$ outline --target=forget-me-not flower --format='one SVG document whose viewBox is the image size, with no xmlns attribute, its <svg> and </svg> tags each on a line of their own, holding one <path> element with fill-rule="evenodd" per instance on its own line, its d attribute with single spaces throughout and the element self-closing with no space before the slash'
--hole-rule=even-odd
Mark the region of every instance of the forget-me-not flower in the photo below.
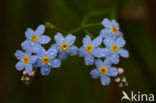
<svg viewBox="0 0 156 103">
<path fill-rule="evenodd" d="M 110 38 L 108 37 L 103 40 L 105 41 L 103 41 L 107 49 L 108 48 L 110 51 L 110 58 L 112 62 L 112 63 L 117 64 L 119 61 L 119 55 L 125 58 L 127 58 L 129 55 L 128 51 L 122 48 L 125 44 L 126 43 L 124 39 L 122 38 L 124 37 L 120 37 L 116 40 L 113 40 L 113 38 Z"/>
<path fill-rule="evenodd" d="M 101 78 L 101 82 L 103 86 L 109 85 L 111 80 L 110 81 L 110 76 L 113 77 L 117 76 L 118 72 L 117 68 L 113 67 L 111 67 L 111 61 L 109 59 L 105 59 L 103 63 L 101 59 L 96 59 L 98 60 L 95 60 L 96 69 L 93 69 L 90 73 L 92 77 L 92 78 L 96 79 L 100 77 Z"/>
<path fill-rule="evenodd" d="M 59 68 L 61 64 L 61 61 L 59 59 L 55 58 L 57 55 L 58 50 L 56 48 L 52 48 L 52 47 L 47 51 L 43 49 L 44 50 L 42 50 L 38 53 L 37 54 L 38 58 L 35 64 L 34 63 L 34 67 L 41 67 L 41 74 L 44 75 L 49 75 L 49 74 L 51 70 L 51 68 Z"/>
<path fill-rule="evenodd" d="M 76 39 L 76 37 L 71 34 L 68 34 L 64 39 L 64 37 L 61 33 L 57 33 L 54 37 L 54 38 L 56 42 L 56 44 L 53 44 L 52 47 L 54 47 L 58 49 L 59 53 L 58 58 L 61 60 L 63 60 L 67 59 L 68 55 L 68 54 L 72 56 L 75 55 L 77 55 L 78 48 L 74 45 L 73 45 Z"/>
<path fill-rule="evenodd" d="M 90 65 L 94 64 L 94 57 L 98 57 L 98 58 L 103 57 L 107 56 L 105 55 L 108 54 L 108 50 L 104 48 L 102 49 L 98 47 L 101 45 L 102 39 L 100 36 L 96 37 L 92 42 L 91 38 L 87 35 L 83 38 L 83 46 L 79 48 L 78 54 L 80 57 L 84 57 L 85 59 L 85 63 L 86 65 Z"/>
<path fill-rule="evenodd" d="M 118 38 L 118 37 L 122 36 L 122 32 L 119 31 L 119 24 L 115 21 L 117 20 L 113 20 L 111 21 L 106 18 L 105 18 L 102 23 L 104 25 L 105 29 L 102 29 L 100 33 L 100 34 L 102 37 L 103 38 L 109 37 L 108 36 L 113 38 L 114 39 Z"/>
<path fill-rule="evenodd" d="M 20 71 L 24 69 L 25 67 L 25 71 L 28 73 L 32 72 L 33 66 L 33 65 L 36 61 L 37 60 L 37 56 L 32 56 L 31 54 L 33 53 L 29 52 L 22 52 L 21 50 L 17 50 L 15 54 L 16 58 L 19 60 L 20 60 L 16 65 L 16 69 Z"/>
<path fill-rule="evenodd" d="M 25 50 L 30 51 L 34 53 L 36 53 L 42 49 L 43 49 L 41 45 L 42 44 L 46 44 L 52 39 L 48 36 L 43 35 L 43 34 L 45 30 L 45 29 L 44 25 L 40 24 L 42 25 L 39 25 L 35 31 L 30 28 L 27 29 L 25 33 L 25 35 L 27 39 L 28 40 L 25 40 L 22 44 L 22 48 Z"/>
</svg>

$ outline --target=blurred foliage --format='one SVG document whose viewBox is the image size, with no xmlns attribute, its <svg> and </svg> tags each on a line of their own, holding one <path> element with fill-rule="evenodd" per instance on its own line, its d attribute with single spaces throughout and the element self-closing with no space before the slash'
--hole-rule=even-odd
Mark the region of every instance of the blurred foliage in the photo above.
<svg viewBox="0 0 156 103">
<path fill-rule="evenodd" d="M 121 95 L 123 89 L 124 89 L 129 95 L 131 91 L 139 91 L 142 93 L 155 93 L 156 81 L 156 60 L 155 62 L 156 54 L 156 45 L 155 36 L 151 28 L 151 25 L 153 21 L 149 19 L 151 10 L 148 5 L 147 1 L 141 0 L 4 0 L 0 5 L 3 11 L 0 19 L 0 23 L 2 23 L 1 32 L 0 30 L 1 38 L 1 54 L 2 60 L 0 64 L 1 66 L 1 75 L 0 82 L 1 80 L 0 91 L 0 103 L 44 103 L 51 103 L 49 102 L 58 103 L 120 103 Z M 79 48 L 82 44 L 82 38 L 88 33 L 92 34 L 95 38 L 103 27 L 99 25 L 84 27 L 84 25 L 95 23 L 99 24 L 103 20 L 104 16 L 110 19 L 116 19 L 119 23 L 127 43 L 125 48 L 129 50 L 130 54 L 130 58 L 126 59 L 121 58 L 121 61 L 118 67 L 123 67 L 125 71 L 126 78 L 128 79 L 129 85 L 127 88 L 120 89 L 113 81 L 113 78 L 110 85 L 105 87 L 101 86 L 100 79 L 95 80 L 90 77 L 89 73 L 90 71 L 96 67 L 92 66 L 85 66 L 84 59 L 77 56 L 69 57 L 68 60 L 62 62 L 61 68 L 57 69 L 52 69 L 51 74 L 46 77 L 41 76 L 39 70 L 30 86 L 25 86 L 20 80 L 21 76 L 21 72 L 19 72 L 15 69 L 15 65 L 17 61 L 14 54 L 17 49 L 21 49 L 21 42 L 25 40 L 24 32 L 28 26 L 34 29 L 40 24 L 43 24 L 47 21 L 53 25 L 55 29 L 49 28 L 46 29 L 46 34 L 52 37 L 52 41 L 46 46 L 50 46 L 54 42 L 53 37 L 56 32 L 62 32 L 55 27 L 61 28 L 66 33 L 74 32 L 72 34 L 77 36 L 76 46 L 77 44 Z M 79 27 L 79 30 L 75 32 L 72 31 Z"/>
</svg>

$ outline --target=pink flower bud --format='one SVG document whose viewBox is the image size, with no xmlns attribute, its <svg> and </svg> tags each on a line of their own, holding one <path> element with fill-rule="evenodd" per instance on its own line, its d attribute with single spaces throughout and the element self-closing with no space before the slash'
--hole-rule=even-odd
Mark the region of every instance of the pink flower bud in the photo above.
<svg viewBox="0 0 156 103">
<path fill-rule="evenodd" d="M 120 78 L 119 77 L 115 79 L 115 82 L 118 83 L 120 82 Z"/>
<path fill-rule="evenodd" d="M 126 79 L 125 76 L 122 80 L 122 82 L 126 82 Z"/>
<path fill-rule="evenodd" d="M 23 77 L 22 75 L 21 80 L 24 81 L 25 79 L 24 75 Z"/>
<path fill-rule="evenodd" d="M 26 81 L 29 81 L 31 79 L 28 77 L 26 77 Z"/>
<path fill-rule="evenodd" d="M 23 75 L 27 75 L 26 71 L 24 69 L 23 74 Z"/>
<path fill-rule="evenodd" d="M 35 72 L 33 70 L 32 72 L 27 74 L 30 76 L 34 76 L 35 74 Z"/>
<path fill-rule="evenodd" d="M 118 69 L 118 74 L 120 75 L 124 73 L 124 70 L 121 68 Z"/>
</svg>

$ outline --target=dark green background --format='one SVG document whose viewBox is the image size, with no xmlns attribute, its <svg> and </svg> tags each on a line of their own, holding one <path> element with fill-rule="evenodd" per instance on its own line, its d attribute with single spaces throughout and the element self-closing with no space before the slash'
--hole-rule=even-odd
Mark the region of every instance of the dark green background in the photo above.
<svg viewBox="0 0 156 103">
<path fill-rule="evenodd" d="M 105 11 L 108 13 L 104 13 L 93 16 L 89 19 L 87 23 L 97 23 L 102 22 L 104 17 L 111 19 L 115 18 L 120 24 L 121 31 L 124 33 L 124 38 L 126 39 L 127 43 L 125 48 L 129 51 L 130 56 L 127 60 L 122 58 L 120 63 L 116 66 L 125 68 L 125 75 L 129 83 L 128 87 L 124 89 L 129 95 L 131 91 L 146 93 L 155 93 L 156 87 L 156 34 L 155 30 L 156 26 L 156 13 L 155 0 L 5 0 L 0 2 L 0 23 L 2 24 L 0 28 L 0 33 L 1 37 L 0 44 L 1 49 L 0 72 L 0 103 L 119 103 L 122 95 L 122 89 L 117 84 L 112 81 L 109 86 L 103 87 L 100 82 L 100 79 L 96 80 L 92 79 L 89 73 L 95 66 L 85 66 L 84 59 L 77 56 L 69 57 L 68 60 L 62 62 L 61 68 L 52 70 L 50 75 L 46 77 L 41 76 L 39 71 L 30 86 L 25 86 L 20 80 L 21 76 L 21 72 L 18 72 L 15 68 L 15 64 L 17 63 L 17 59 L 14 56 L 14 54 L 17 49 L 21 49 L 21 42 L 25 40 L 25 36 L 24 33 L 27 27 L 30 27 L 34 29 L 40 24 L 44 24 L 45 20 L 60 28 L 68 32 L 80 26 L 84 18 L 89 14 L 95 13 L 101 11 Z M 82 39 L 86 33 L 86 29 L 83 28 L 81 30 L 73 34 L 77 36 L 76 44 L 79 48 L 82 44 Z M 99 35 L 99 32 L 102 26 L 95 26 L 93 27 L 87 28 L 88 31 L 95 36 Z M 57 30 L 50 29 L 46 29 L 46 34 L 53 38 Z M 54 43 L 53 39 L 48 45 Z"/>
</svg>

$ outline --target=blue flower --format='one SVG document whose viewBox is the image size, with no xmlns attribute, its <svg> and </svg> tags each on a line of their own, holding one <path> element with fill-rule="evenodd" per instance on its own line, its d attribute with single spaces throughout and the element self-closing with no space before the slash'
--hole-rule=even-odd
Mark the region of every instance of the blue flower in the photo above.
<svg viewBox="0 0 156 103">
<path fill-rule="evenodd" d="M 96 79 L 100 77 L 101 77 L 101 82 L 103 86 L 109 85 L 110 83 L 110 76 L 113 77 L 117 76 L 118 72 L 117 68 L 113 67 L 111 67 L 111 61 L 109 59 L 105 59 L 103 63 L 101 59 L 97 59 L 96 61 L 95 59 L 95 64 L 97 68 L 92 70 L 90 73 L 92 77 L 92 78 Z"/>
<path fill-rule="evenodd" d="M 52 47 L 47 51 L 44 50 L 44 49 L 37 54 L 38 58 L 35 64 L 34 63 L 34 67 L 41 67 L 41 74 L 44 75 L 49 75 L 49 74 L 51 70 L 51 68 L 59 68 L 61 64 L 61 61 L 59 59 L 55 58 L 57 55 L 58 50 L 56 48 L 52 48 Z"/>
<path fill-rule="evenodd" d="M 129 55 L 128 51 L 122 48 L 125 44 L 126 43 L 124 39 L 122 38 L 124 37 L 120 37 L 116 40 L 112 40 L 114 39 L 108 37 L 103 40 L 105 41 L 103 41 L 107 49 L 108 48 L 110 52 L 110 58 L 112 62 L 112 63 L 117 64 L 119 61 L 119 55 L 125 58 L 127 58 Z"/>
<path fill-rule="evenodd" d="M 57 33 L 54 37 L 54 38 L 56 42 L 56 44 L 54 44 L 51 46 L 57 48 L 59 52 L 59 56 L 58 56 L 60 60 L 64 60 L 67 59 L 69 53 L 71 56 L 76 55 L 77 55 L 78 48 L 74 45 L 73 45 L 76 39 L 76 37 L 71 34 L 69 34 L 64 38 L 62 34 L 61 33 Z"/>
<path fill-rule="evenodd" d="M 44 25 L 39 25 L 36 30 L 37 31 L 35 31 L 30 28 L 29 28 L 26 30 L 25 35 L 27 39 L 28 40 L 26 40 L 21 44 L 23 49 L 28 51 L 32 51 L 30 52 L 36 53 L 42 49 L 43 49 L 41 45 L 42 44 L 46 44 L 52 39 L 50 37 L 43 35 L 43 34 L 45 30 L 45 29 Z"/>
<path fill-rule="evenodd" d="M 111 21 L 106 18 L 105 18 L 102 23 L 105 27 L 106 28 L 101 30 L 100 34 L 102 37 L 103 38 L 109 37 L 108 36 L 113 38 L 114 39 L 115 39 L 122 36 L 122 34 L 119 30 L 119 24 L 114 20 Z"/>
<path fill-rule="evenodd" d="M 32 56 L 30 52 L 22 52 L 21 50 L 17 50 L 15 54 L 16 58 L 19 60 L 20 60 L 16 65 L 16 69 L 20 71 L 24 69 L 24 67 L 27 73 L 28 73 L 32 72 L 33 66 L 32 66 L 36 61 L 37 60 L 37 56 Z"/>
<path fill-rule="evenodd" d="M 94 64 L 94 57 L 98 57 L 98 58 L 103 57 L 107 56 L 105 55 L 108 54 L 108 50 L 104 48 L 100 49 L 102 48 L 99 48 L 99 45 L 101 45 L 102 39 L 100 36 L 95 38 L 92 42 L 91 39 L 87 34 L 85 38 L 84 36 L 83 42 L 83 46 L 79 48 L 78 54 L 80 57 L 84 57 L 85 59 L 85 63 L 86 65 L 90 65 Z"/>
</svg>

